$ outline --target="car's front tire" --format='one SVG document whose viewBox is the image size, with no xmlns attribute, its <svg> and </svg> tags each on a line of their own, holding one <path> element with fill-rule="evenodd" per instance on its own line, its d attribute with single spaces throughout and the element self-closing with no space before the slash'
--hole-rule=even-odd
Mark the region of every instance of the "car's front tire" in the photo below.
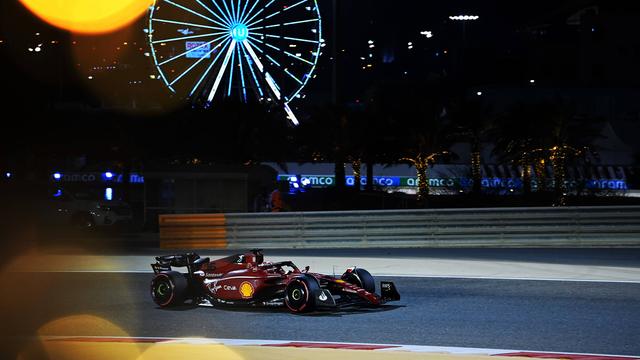
<svg viewBox="0 0 640 360">
<path fill-rule="evenodd" d="M 151 283 L 151 295 L 155 303 L 161 307 L 169 307 L 183 304 L 187 296 L 188 288 L 188 282 L 184 275 L 178 272 L 173 271 L 169 272 L 164 272 L 156 274 Z"/>
<path fill-rule="evenodd" d="M 347 271 L 342 275 L 341 279 L 349 283 L 357 286 L 365 290 L 370 293 L 375 293 L 375 279 L 366 269 L 356 268 L 351 271 Z"/>
<path fill-rule="evenodd" d="M 285 303 L 287 307 L 291 312 L 298 313 L 309 312 L 314 310 L 316 305 L 315 302 L 315 294 L 321 290 L 319 285 L 316 279 L 308 275 L 300 276 L 293 279 L 287 284 L 285 291 Z"/>
</svg>

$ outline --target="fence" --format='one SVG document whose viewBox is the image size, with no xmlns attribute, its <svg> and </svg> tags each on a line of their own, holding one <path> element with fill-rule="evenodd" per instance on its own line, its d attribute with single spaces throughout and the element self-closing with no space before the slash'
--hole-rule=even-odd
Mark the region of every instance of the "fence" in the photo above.
<svg viewBox="0 0 640 360">
<path fill-rule="evenodd" d="M 190 220 L 194 215 L 162 215 L 160 220 L 161 246 L 167 248 L 344 248 L 370 247 L 541 247 L 624 246 L 640 246 L 640 206 L 617 207 L 510 208 L 370 211 L 249 214 L 200 215 Z M 203 216 L 215 217 L 216 221 L 203 220 Z"/>
</svg>

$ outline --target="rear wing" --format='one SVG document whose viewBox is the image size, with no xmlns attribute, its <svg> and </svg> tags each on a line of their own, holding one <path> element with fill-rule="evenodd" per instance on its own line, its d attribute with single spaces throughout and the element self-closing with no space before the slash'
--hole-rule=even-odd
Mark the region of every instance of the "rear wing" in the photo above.
<svg viewBox="0 0 640 360">
<path fill-rule="evenodd" d="M 192 253 L 186 253 L 188 254 L 183 254 L 162 256 L 156 257 L 156 263 L 150 265 L 155 273 L 158 274 L 158 273 L 172 271 L 172 267 L 186 267 L 191 275 L 194 269 L 194 268 L 205 263 L 209 263 L 209 258 L 201 258 L 198 254 Z"/>
</svg>

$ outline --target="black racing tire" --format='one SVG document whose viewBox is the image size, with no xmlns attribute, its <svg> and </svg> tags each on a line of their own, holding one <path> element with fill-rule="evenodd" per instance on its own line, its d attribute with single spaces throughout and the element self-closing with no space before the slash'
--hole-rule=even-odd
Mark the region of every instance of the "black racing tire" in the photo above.
<svg viewBox="0 0 640 360">
<path fill-rule="evenodd" d="M 287 285 L 285 291 L 285 304 L 290 311 L 294 313 L 303 313 L 312 311 L 316 308 L 315 299 L 315 294 L 321 290 L 320 286 L 315 278 L 309 275 L 304 275 L 293 278 Z"/>
<path fill-rule="evenodd" d="M 188 282 L 185 276 L 177 271 L 157 273 L 151 282 L 151 295 L 155 303 L 159 306 L 165 308 L 183 304 L 187 296 L 188 290 Z"/>
<path fill-rule="evenodd" d="M 343 274 L 341 279 L 349 283 L 357 286 L 365 290 L 370 293 L 375 293 L 376 286 L 374 277 L 366 270 L 361 268 L 357 268 L 350 272 L 346 272 Z"/>
</svg>

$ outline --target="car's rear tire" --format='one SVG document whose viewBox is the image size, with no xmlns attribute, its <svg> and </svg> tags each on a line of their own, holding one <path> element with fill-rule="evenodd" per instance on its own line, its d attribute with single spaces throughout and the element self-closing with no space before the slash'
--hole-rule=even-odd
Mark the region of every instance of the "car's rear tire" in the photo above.
<svg viewBox="0 0 640 360">
<path fill-rule="evenodd" d="M 296 313 L 301 313 L 313 311 L 316 307 L 315 300 L 315 294 L 321 290 L 319 285 L 316 279 L 308 275 L 300 276 L 293 279 L 287 284 L 285 291 L 285 304 L 290 311 Z"/>
<path fill-rule="evenodd" d="M 349 283 L 357 286 L 365 290 L 370 293 L 375 293 L 375 279 L 366 269 L 356 268 L 350 272 L 346 272 L 343 274 L 341 279 Z"/>
<path fill-rule="evenodd" d="M 187 296 L 188 290 L 188 282 L 184 275 L 178 272 L 170 271 L 172 272 L 164 272 L 156 274 L 151 283 L 151 295 L 155 303 L 161 307 L 169 307 L 183 304 Z"/>
</svg>

